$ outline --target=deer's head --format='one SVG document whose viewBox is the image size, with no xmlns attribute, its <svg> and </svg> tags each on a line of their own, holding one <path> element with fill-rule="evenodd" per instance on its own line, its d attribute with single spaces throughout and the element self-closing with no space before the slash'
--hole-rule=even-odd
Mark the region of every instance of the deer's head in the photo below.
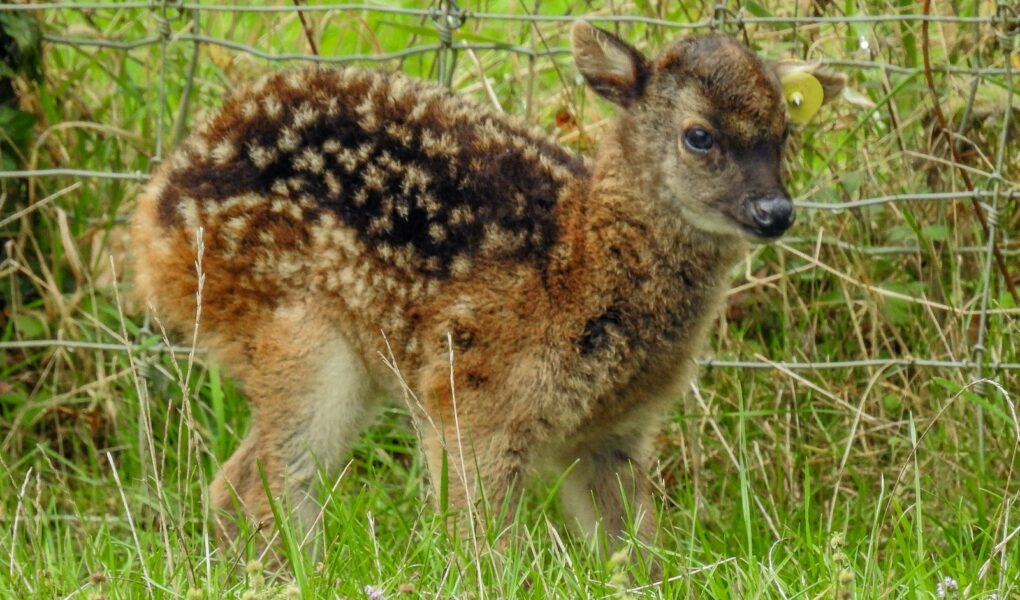
<svg viewBox="0 0 1020 600">
<path fill-rule="evenodd" d="M 719 34 L 684 37 L 651 61 L 615 35 L 580 21 L 571 30 L 574 61 L 592 89 L 624 110 L 617 132 L 627 160 L 638 161 L 645 189 L 694 227 L 707 232 L 766 240 L 780 237 L 794 222 L 795 212 L 782 176 L 783 149 L 789 132 L 787 107 L 777 70 L 731 39 Z M 846 77 L 819 69 L 812 74 L 821 82 L 826 102 L 839 95 Z"/>
</svg>

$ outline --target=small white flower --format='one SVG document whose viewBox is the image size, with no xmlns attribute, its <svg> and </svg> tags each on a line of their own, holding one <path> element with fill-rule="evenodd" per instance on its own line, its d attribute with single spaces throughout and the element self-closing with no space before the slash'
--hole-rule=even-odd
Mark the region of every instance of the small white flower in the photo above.
<svg viewBox="0 0 1020 600">
<path fill-rule="evenodd" d="M 859 35 L 859 45 L 860 49 L 864 51 L 868 51 L 870 47 L 870 43 L 864 35 Z"/>
<path fill-rule="evenodd" d="M 948 576 L 936 585 L 936 594 L 938 598 L 955 597 L 955 593 L 958 589 L 958 584 L 956 580 Z"/>
<path fill-rule="evenodd" d="M 369 600 L 385 600 L 385 597 L 383 591 L 370 585 L 366 585 L 364 588 L 364 592 Z"/>
</svg>

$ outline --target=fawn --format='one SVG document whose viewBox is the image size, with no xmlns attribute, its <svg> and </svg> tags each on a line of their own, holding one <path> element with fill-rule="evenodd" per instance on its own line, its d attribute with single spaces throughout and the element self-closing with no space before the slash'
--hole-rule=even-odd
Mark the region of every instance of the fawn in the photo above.
<svg viewBox="0 0 1020 600">
<path fill-rule="evenodd" d="M 140 196 L 132 227 L 137 287 L 169 326 L 188 331 L 195 323 L 200 261 L 202 342 L 239 382 L 254 408 L 251 431 L 211 484 L 215 506 L 267 522 L 272 518 L 259 464 L 273 495 L 284 498 L 303 526 L 312 527 L 320 509 L 314 493 L 319 468 L 335 476 L 352 442 L 372 416 L 381 395 L 406 396 L 435 486 L 443 461 L 449 459 L 448 498 L 453 507 L 472 507 L 482 489 L 490 507 L 514 500 L 528 475 L 547 470 L 569 471 L 560 487 L 566 514 L 583 530 L 622 534 L 633 512 L 640 535 L 650 540 L 656 531 L 646 474 L 654 433 L 670 402 L 689 385 L 711 321 L 721 307 L 729 273 L 751 242 L 775 239 L 794 223 L 794 208 L 782 182 L 781 161 L 788 128 L 787 108 L 776 70 L 724 35 L 685 36 L 652 60 L 610 33 L 580 21 L 571 29 L 574 61 L 591 88 L 620 109 L 591 164 L 534 129 L 431 84 L 369 70 L 312 68 L 275 73 L 239 90 L 170 157 Z M 839 94 L 845 77 L 817 70 L 827 101 Z M 238 534 L 228 518 L 218 524 L 225 539 Z"/>
</svg>

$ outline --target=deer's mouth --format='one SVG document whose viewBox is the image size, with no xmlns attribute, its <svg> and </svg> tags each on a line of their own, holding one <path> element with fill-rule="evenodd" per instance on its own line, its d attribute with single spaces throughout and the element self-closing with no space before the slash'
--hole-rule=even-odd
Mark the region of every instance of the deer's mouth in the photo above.
<svg viewBox="0 0 1020 600">
<path fill-rule="evenodd" d="M 784 192 L 778 192 L 769 194 L 755 195 L 747 198 L 741 203 L 736 215 L 730 215 L 737 223 L 745 234 L 756 240 L 769 241 L 778 239 L 794 224 L 796 215 L 794 206 L 788 195 Z"/>
</svg>

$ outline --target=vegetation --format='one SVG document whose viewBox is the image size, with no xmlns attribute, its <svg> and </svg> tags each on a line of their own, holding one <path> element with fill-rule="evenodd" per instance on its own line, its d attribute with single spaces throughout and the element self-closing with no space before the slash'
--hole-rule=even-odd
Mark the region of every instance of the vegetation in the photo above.
<svg viewBox="0 0 1020 600">
<path fill-rule="evenodd" d="M 687 23 L 727 16 L 720 24 L 768 57 L 836 60 L 851 77 L 849 99 L 824 110 L 795 136 L 789 158 L 790 188 L 798 199 L 831 204 L 892 195 L 910 198 L 841 210 L 801 210 L 791 238 L 757 250 L 740 266 L 710 352 L 719 360 L 819 362 L 923 358 L 950 363 L 982 360 L 981 368 L 885 363 L 818 369 L 709 367 L 666 424 L 659 443 L 660 544 L 644 552 L 632 543 L 613 557 L 600 556 L 565 529 L 557 513 L 553 481 L 529 494 L 504 553 L 491 538 L 454 539 L 445 533 L 444 513 L 428 507 L 422 462 L 405 411 L 396 403 L 359 445 L 339 482 L 325 482 L 324 534 L 311 541 L 315 552 L 290 552 L 286 577 L 267 571 L 248 548 L 240 554 L 217 549 L 210 536 L 205 485 L 248 426 L 244 398 L 199 351 L 165 352 L 170 342 L 188 348 L 190 337 L 167 340 L 130 293 L 124 230 L 140 180 L 63 175 L 0 179 L 0 303 L 0 596 L 113 598 L 530 597 L 1020 598 L 1019 370 L 992 368 L 997 363 L 1020 364 L 1018 306 L 986 248 L 986 236 L 967 195 L 965 175 L 979 192 L 1007 268 L 1016 282 L 1020 268 L 1020 88 L 1004 69 L 1020 69 L 1017 21 L 932 22 L 926 37 L 920 19 L 831 21 L 832 17 L 919 14 L 920 5 L 902 0 L 744 1 L 716 14 L 713 2 L 477 0 L 464 8 L 508 15 L 634 15 Z M 308 54 L 313 39 L 322 58 L 395 51 L 441 40 L 431 18 L 365 10 L 267 13 L 120 7 L 13 12 L 0 5 L 0 76 L 17 99 L 0 98 L 0 168 L 64 168 L 143 175 L 239 82 L 284 65 L 217 43 L 197 45 L 183 34 L 209 36 L 274 54 Z M 541 57 L 484 49 L 458 52 L 451 84 L 458 91 L 534 121 L 580 151 L 588 151 L 613 111 L 582 86 L 567 53 Z M 510 45 L 539 51 L 566 48 L 568 24 L 469 18 L 452 35 L 454 43 Z M 642 22 L 610 25 L 647 52 L 660 49 L 680 31 Z M 377 64 L 434 80 L 441 73 L 434 51 Z M 989 0 L 935 2 L 934 15 L 989 18 L 998 4 Z M 735 16 L 826 18 L 815 22 L 736 22 Z M 37 80 L 34 26 L 48 36 L 41 49 L 42 77 Z M 67 41 L 153 42 L 128 49 Z M 647 557 L 658 556 L 664 581 L 650 577 Z M 943 135 L 935 97 L 953 135 Z"/>
</svg>

